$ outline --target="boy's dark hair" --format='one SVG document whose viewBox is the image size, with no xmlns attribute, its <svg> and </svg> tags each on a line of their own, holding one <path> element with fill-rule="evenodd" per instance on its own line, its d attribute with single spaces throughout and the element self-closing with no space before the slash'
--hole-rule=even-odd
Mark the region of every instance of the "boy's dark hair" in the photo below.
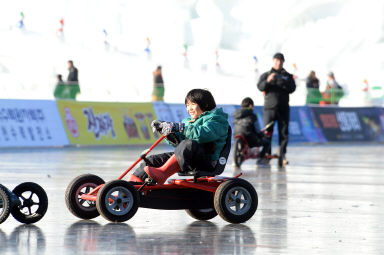
<svg viewBox="0 0 384 255">
<path fill-rule="evenodd" d="M 250 105 L 254 106 L 254 102 L 253 101 L 250 97 L 247 97 L 243 99 L 241 103 L 241 107 L 245 108 L 250 106 Z"/>
<path fill-rule="evenodd" d="M 212 95 L 208 90 L 202 89 L 194 89 L 190 91 L 189 91 L 186 97 L 185 98 L 185 106 L 189 100 L 190 102 L 198 104 L 201 110 L 204 111 L 209 111 L 213 110 L 216 106 L 215 100 L 214 99 Z"/>
</svg>

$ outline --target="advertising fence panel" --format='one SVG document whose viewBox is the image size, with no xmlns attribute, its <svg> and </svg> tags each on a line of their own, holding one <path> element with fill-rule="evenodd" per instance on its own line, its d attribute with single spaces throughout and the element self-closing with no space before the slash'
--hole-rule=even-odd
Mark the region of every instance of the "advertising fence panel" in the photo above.
<svg viewBox="0 0 384 255">
<path fill-rule="evenodd" d="M 22 147 L 45 146 L 61 146 L 68 145 L 68 140 L 63 127 L 55 101 L 41 100 L 9 100 L 5 99 L 0 101 L 0 147 Z"/>
<path fill-rule="evenodd" d="M 372 107 L 360 108 L 327 107 L 311 107 L 315 121 L 319 124 L 325 137 L 329 141 L 384 141 L 384 135 L 382 127 L 382 121 L 377 108 Z"/>
<path fill-rule="evenodd" d="M 150 124 L 156 117 L 152 103 L 113 103 L 91 102 L 87 102 L 65 101 L 57 101 L 57 106 L 65 128 L 65 131 L 71 144 L 93 145 L 107 145 L 130 144 L 149 144 L 154 142 L 156 137 L 151 131 Z"/>
<path fill-rule="evenodd" d="M 167 121 L 178 122 L 189 116 L 184 104 L 168 104 L 163 102 L 149 103 L 120 103 L 98 102 L 81 102 L 65 100 L 52 101 L 48 100 L 0 100 L 0 147 L 62 146 L 69 145 L 114 145 L 137 144 L 152 144 L 159 136 L 152 133 L 150 123 L 155 119 Z M 351 141 L 355 142 L 364 141 L 373 141 L 384 142 L 384 109 L 380 107 L 351 108 L 337 107 L 304 106 L 300 107 L 291 107 L 289 130 L 289 143 L 306 142 L 320 143 L 325 142 Z M 237 105 L 219 105 L 229 116 L 229 123 L 233 125 L 232 113 L 241 106 Z M 254 111 L 258 118 L 258 129 L 263 128 L 263 106 L 255 106 Z M 273 143 L 277 144 L 278 138 L 277 123 L 275 123 L 275 130 L 273 136 Z"/>
</svg>

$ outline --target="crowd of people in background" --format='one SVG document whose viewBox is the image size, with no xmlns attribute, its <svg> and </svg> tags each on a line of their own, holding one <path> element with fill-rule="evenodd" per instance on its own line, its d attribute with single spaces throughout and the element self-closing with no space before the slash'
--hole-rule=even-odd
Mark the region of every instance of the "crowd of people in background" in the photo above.
<svg viewBox="0 0 384 255">
<path fill-rule="evenodd" d="M 327 77 L 326 86 L 324 91 L 320 91 L 320 81 L 316 74 L 316 72 L 312 70 L 305 80 L 307 92 L 306 100 L 306 104 L 318 104 L 322 105 L 329 104 L 338 105 L 340 99 L 345 95 L 342 87 L 336 80 L 333 72 L 328 72 Z M 76 99 L 76 97 L 80 92 L 78 74 L 78 70 L 75 66 L 72 60 L 68 60 L 68 74 L 67 79 L 65 82 L 61 74 L 57 74 L 56 79 L 56 85 L 54 94 L 56 99 Z M 160 64 L 153 72 L 153 87 L 151 97 L 151 102 L 164 101 L 165 90 L 163 77 L 162 74 L 162 67 Z M 75 87 L 67 88 L 66 91 L 75 90 L 70 96 L 68 93 L 62 93 L 62 89 L 60 90 L 64 85 L 75 85 Z M 279 75 L 275 76 L 279 78 Z M 294 80 L 295 76 L 293 76 Z"/>
</svg>

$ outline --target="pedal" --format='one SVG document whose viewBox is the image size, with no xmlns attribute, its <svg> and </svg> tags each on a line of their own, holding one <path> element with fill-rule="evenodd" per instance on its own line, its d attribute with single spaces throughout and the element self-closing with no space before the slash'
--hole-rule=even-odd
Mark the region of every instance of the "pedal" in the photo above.
<svg viewBox="0 0 384 255">
<path fill-rule="evenodd" d="M 156 183 L 156 181 L 149 177 L 147 177 L 144 182 L 145 185 L 155 185 Z"/>
</svg>

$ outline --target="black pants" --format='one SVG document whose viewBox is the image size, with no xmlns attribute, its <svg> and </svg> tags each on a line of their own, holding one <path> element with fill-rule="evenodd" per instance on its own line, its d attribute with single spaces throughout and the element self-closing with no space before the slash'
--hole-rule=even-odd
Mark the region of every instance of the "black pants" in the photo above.
<svg viewBox="0 0 384 255">
<path fill-rule="evenodd" d="M 170 152 L 152 155 L 147 158 L 149 162 L 148 165 L 154 167 L 159 167 L 163 165 L 173 154 L 175 154 L 179 165 L 181 169 L 180 172 L 188 172 L 193 170 L 214 171 L 214 167 L 211 160 L 211 155 L 205 152 L 204 147 L 195 141 L 187 139 L 180 142 L 178 146 L 175 148 L 175 152 Z M 133 174 L 143 180 L 144 180 L 148 177 L 143 168 L 147 165 L 145 163 L 141 163 L 139 167 L 135 171 Z"/>
<path fill-rule="evenodd" d="M 288 130 L 290 115 L 290 110 L 289 106 L 285 106 L 287 107 L 283 107 L 275 109 L 264 109 L 264 125 L 266 125 L 272 121 L 277 121 L 278 126 L 279 142 L 279 156 L 281 153 L 286 154 L 288 142 Z M 274 127 L 274 125 L 273 125 L 266 130 L 272 133 L 273 133 Z M 266 149 L 267 153 L 271 154 L 271 146 L 268 147 L 270 148 Z M 273 137 L 269 138 L 270 142 L 269 144 L 271 145 L 271 142 L 272 138 Z"/>
</svg>

